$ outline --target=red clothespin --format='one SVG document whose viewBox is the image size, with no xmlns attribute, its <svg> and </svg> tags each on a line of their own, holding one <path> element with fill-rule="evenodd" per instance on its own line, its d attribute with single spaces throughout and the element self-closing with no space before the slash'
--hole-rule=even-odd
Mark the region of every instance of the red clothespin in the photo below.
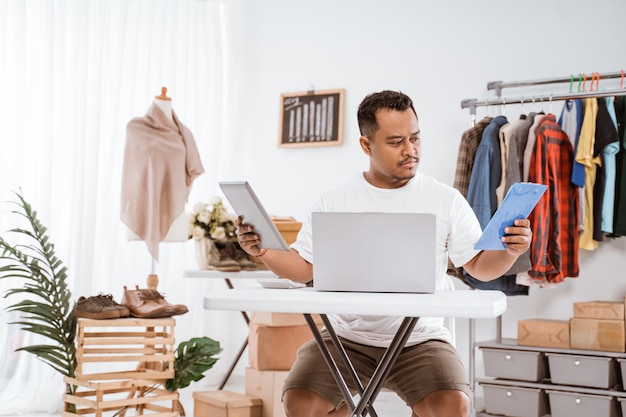
<svg viewBox="0 0 626 417">
<path fill-rule="evenodd" d="M 585 73 L 583 73 L 583 77 L 582 90 L 584 92 L 586 92 L 586 84 L 585 86 L 587 79 L 587 77 Z"/>
<path fill-rule="evenodd" d="M 623 87 L 624 78 L 625 74 L 623 68 L 621 71 L 620 88 L 621 90 Z"/>
</svg>

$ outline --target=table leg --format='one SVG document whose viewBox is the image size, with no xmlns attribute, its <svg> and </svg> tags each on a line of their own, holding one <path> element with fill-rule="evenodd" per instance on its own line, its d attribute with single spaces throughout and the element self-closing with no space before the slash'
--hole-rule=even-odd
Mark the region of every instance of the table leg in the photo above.
<svg viewBox="0 0 626 417">
<path fill-rule="evenodd" d="M 353 413 L 353 416 L 361 416 L 365 407 L 369 402 L 373 402 L 381 389 L 393 365 L 400 354 L 406 343 L 419 318 L 417 317 L 405 317 L 397 331 L 390 345 L 387 349 L 385 353 L 366 388 L 360 401 Z"/>
<path fill-rule="evenodd" d="M 326 346 L 318 329 L 316 324 L 310 314 L 305 313 L 304 316 L 318 345 L 326 363 L 346 401 L 351 410 L 354 410 L 355 406 L 348 386 L 345 380 L 339 371 L 336 363 Z"/>
<path fill-rule="evenodd" d="M 222 380 L 219 385 L 218 390 L 222 390 L 226 384 L 238 362 L 243 354 L 248 344 L 248 338 L 246 338 L 243 343 L 240 349 L 232 362 L 227 372 Z M 250 322 L 248 315 L 245 311 L 240 311 L 248 327 Z M 233 289 L 234 288 L 229 278 L 224 278 L 224 282 L 225 281 L 229 289 Z"/>
<path fill-rule="evenodd" d="M 368 411 L 373 417 L 377 416 L 372 405 L 398 356 L 399 356 L 419 318 L 415 317 L 408 317 L 404 318 L 394 337 L 373 374 L 367 386 L 363 389 L 359 379 L 332 327 L 326 316 L 322 314 L 321 316 L 333 343 L 339 352 L 340 358 L 347 367 L 349 373 L 361 395 L 359 402 L 355 405 L 348 387 L 344 378 L 339 371 L 337 364 L 327 348 L 317 327 L 310 314 L 303 314 L 311 330 L 323 356 L 340 390 L 352 412 L 352 417 L 359 417 L 366 416 Z"/>
<path fill-rule="evenodd" d="M 362 396 L 365 390 L 360 380 L 356 371 L 351 363 L 343 346 L 339 340 L 333 327 L 325 314 L 324 313 L 321 317 L 331 340 L 333 344 L 338 351 L 340 358 L 348 370 L 349 375 L 357 389 L 359 395 Z M 371 417 L 378 417 L 370 402 L 367 405 L 367 411 Z M 350 410 L 354 411 L 354 407 Z"/>
</svg>

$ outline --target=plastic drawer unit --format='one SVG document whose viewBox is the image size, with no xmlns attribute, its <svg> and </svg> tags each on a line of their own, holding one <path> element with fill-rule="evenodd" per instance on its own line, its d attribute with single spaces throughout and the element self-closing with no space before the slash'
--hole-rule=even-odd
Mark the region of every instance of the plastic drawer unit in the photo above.
<svg viewBox="0 0 626 417">
<path fill-rule="evenodd" d="M 484 389 L 485 401 L 485 411 L 490 414 L 498 414 L 513 417 L 540 417 L 550 412 L 549 411 L 547 395 L 542 389 L 511 386 L 493 385 L 486 383 L 481 383 Z"/>
<path fill-rule="evenodd" d="M 611 396 L 592 395 L 572 392 L 552 391 L 548 390 L 551 413 L 551 417 L 619 417 L 620 413 L 616 398 Z"/>
<path fill-rule="evenodd" d="M 481 348 L 484 359 L 485 375 L 491 377 L 536 382 L 542 382 L 548 375 L 547 359 L 542 352 L 507 349 L 503 349 Z"/>
<path fill-rule="evenodd" d="M 591 387 L 607 389 L 612 388 L 618 383 L 618 379 L 617 366 L 615 358 L 595 356 L 547 353 L 548 359 L 550 377 L 553 384 L 569 385 Z"/>
</svg>

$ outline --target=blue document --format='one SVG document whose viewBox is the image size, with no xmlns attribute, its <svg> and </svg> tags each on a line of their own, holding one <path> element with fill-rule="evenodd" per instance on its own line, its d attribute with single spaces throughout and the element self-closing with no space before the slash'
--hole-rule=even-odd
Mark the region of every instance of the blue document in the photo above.
<svg viewBox="0 0 626 417">
<path fill-rule="evenodd" d="M 547 189 L 547 185 L 523 182 L 519 182 L 512 185 L 506 195 L 503 201 L 485 228 L 482 235 L 476 243 L 473 249 L 482 250 L 503 250 L 506 248 L 501 239 L 504 235 L 504 228 L 515 225 L 513 220 L 527 218 Z"/>
</svg>

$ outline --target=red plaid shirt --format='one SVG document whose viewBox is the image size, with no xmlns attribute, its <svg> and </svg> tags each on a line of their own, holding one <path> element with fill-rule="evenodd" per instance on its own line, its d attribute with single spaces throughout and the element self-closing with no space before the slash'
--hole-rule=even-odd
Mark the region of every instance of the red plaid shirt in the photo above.
<svg viewBox="0 0 626 417">
<path fill-rule="evenodd" d="M 562 282 L 566 277 L 577 277 L 579 273 L 578 256 L 578 233 L 577 229 L 578 189 L 570 181 L 574 157 L 571 143 L 567 135 L 558 125 L 554 114 L 547 114 L 536 128 L 536 140 L 529 168 L 529 181 L 547 185 L 548 189 L 529 217 L 533 234 L 531 250 L 532 269 L 528 275 L 534 279 L 554 283 Z"/>
</svg>

